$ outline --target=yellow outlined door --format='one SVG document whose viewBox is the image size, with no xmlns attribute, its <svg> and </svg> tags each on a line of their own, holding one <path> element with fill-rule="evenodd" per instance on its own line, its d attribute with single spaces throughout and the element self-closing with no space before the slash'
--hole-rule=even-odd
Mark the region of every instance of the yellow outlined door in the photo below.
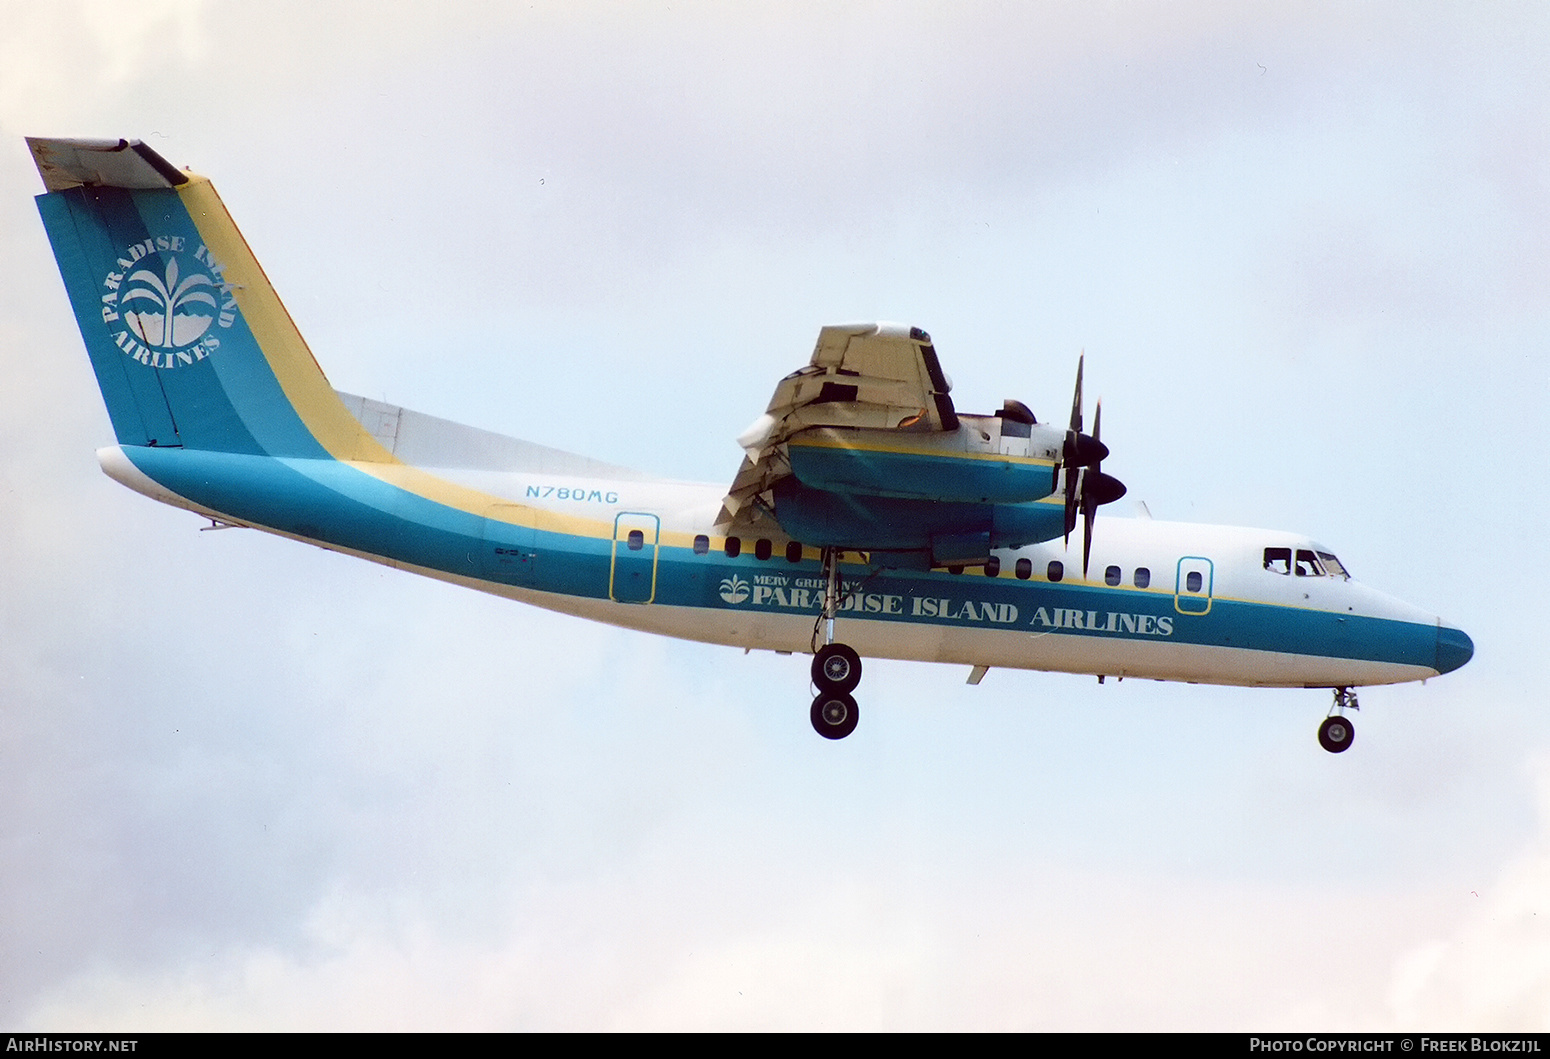
<svg viewBox="0 0 1550 1059">
<path fill-rule="evenodd" d="M 646 513 L 624 512 L 616 516 L 613 537 L 610 570 L 609 596 L 615 601 L 626 603 L 652 603 L 655 597 L 660 525 L 658 517 Z"/>
<path fill-rule="evenodd" d="M 1179 560 L 1176 573 L 1175 608 L 1178 613 L 1190 615 L 1204 615 L 1211 611 L 1214 567 L 1211 559 L 1195 556 L 1186 556 Z"/>
</svg>

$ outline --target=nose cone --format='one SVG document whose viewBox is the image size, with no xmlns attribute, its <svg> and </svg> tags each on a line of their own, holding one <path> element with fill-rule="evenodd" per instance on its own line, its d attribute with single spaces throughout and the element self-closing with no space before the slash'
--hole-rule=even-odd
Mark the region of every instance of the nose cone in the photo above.
<svg viewBox="0 0 1550 1059">
<path fill-rule="evenodd" d="M 1474 645 L 1471 639 L 1460 629 L 1439 622 L 1437 629 L 1435 668 L 1439 674 L 1448 673 L 1461 667 L 1471 659 L 1474 652 Z"/>
</svg>

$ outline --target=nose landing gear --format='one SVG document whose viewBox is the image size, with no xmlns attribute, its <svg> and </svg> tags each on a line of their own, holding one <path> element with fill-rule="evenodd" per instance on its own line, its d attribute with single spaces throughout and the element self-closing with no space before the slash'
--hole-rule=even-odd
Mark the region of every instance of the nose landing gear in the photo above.
<svg viewBox="0 0 1550 1059">
<path fill-rule="evenodd" d="M 1319 727 L 1318 737 L 1320 745 L 1329 753 L 1341 753 L 1348 749 L 1354 740 L 1354 728 L 1350 720 L 1343 715 L 1343 711 L 1347 708 L 1358 711 L 1359 705 L 1356 694 L 1344 687 L 1334 689 L 1334 702 L 1331 715 L 1327 717 Z"/>
<path fill-rule="evenodd" d="M 834 642 L 834 622 L 841 602 L 837 549 L 825 548 L 823 552 L 825 587 L 822 612 L 813 635 L 814 658 L 811 670 L 812 680 L 818 691 L 810 711 L 810 720 L 817 733 L 830 740 L 842 739 L 853 732 L 859 720 L 859 709 L 851 693 L 861 681 L 862 665 L 858 654 L 849 646 Z"/>
</svg>

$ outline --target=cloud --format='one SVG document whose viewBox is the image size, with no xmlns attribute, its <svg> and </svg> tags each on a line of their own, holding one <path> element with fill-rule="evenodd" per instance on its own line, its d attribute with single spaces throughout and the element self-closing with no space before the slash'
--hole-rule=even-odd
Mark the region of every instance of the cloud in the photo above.
<svg viewBox="0 0 1550 1059">
<path fill-rule="evenodd" d="M 170 82 L 181 83 L 190 65 L 207 56 L 210 43 L 205 30 L 206 0 L 147 0 L 127 8 L 107 0 L 68 0 L 52 4 L 9 3 L 2 5 L 8 30 L 0 44 L 0 129 L 10 135 L 39 134 L 104 137 L 123 134 L 100 128 L 62 130 L 56 126 L 119 96 L 137 82 L 158 72 Z"/>
<path fill-rule="evenodd" d="M 1543 464 L 1544 94 L 1535 90 L 1545 15 L 1468 9 L 1170 5 L 813 6 L 145 4 L 128 11 L 98 3 L 7 5 L 0 60 L 0 362 L 5 382 L 0 444 L 0 1017 L 35 1028 L 1208 1028 L 1544 1025 L 1543 835 L 1491 884 L 1530 824 L 1512 761 L 1547 738 L 1536 694 L 1543 501 L 1522 471 Z M 248 532 L 197 533 L 198 520 L 128 494 L 98 474 L 90 453 L 110 436 L 30 199 L 40 188 L 17 134 L 135 135 L 214 178 L 336 383 L 411 406 L 666 472 L 729 476 L 739 455 L 732 440 L 831 319 L 900 316 L 934 331 L 967 410 L 1017 396 L 1057 418 L 1083 345 L 1118 473 L 1163 516 L 1300 526 L 1325 538 L 1363 577 L 1457 618 L 1481 645 L 1472 667 L 1439 683 L 1366 693 L 1357 749 L 1326 761 L 1311 737 L 1327 698 L 996 672 L 970 690 L 959 672 L 906 663 L 869 665 L 858 739 L 819 747 L 805 723 L 803 660 L 741 655 L 585 625 Z M 1504 577 L 1486 576 L 1469 543 L 1485 533 Z"/>
<path fill-rule="evenodd" d="M 1532 843 L 1480 890 L 1457 895 L 1457 903 L 1467 909 L 1458 927 L 1447 935 L 1421 943 L 1403 955 L 1395 967 L 1389 995 L 1396 1025 L 1406 1028 L 1490 1032 L 1543 1031 L 1550 1026 L 1550 755 L 1539 754 L 1528 762 L 1536 783 L 1540 828 Z"/>
<path fill-rule="evenodd" d="M 150 972 L 102 970 L 84 974 L 45 993 L 19 1024 L 34 1028 L 169 1030 L 206 1029 L 756 1029 L 1293 1030 L 1536 1029 L 1545 1026 L 1543 938 L 1505 922 L 1486 928 L 1433 896 L 1346 885 L 1301 888 L 1174 877 L 1138 878 L 1003 859 L 907 870 L 887 880 L 845 858 L 825 863 L 785 844 L 768 863 L 783 865 L 786 879 L 762 875 L 677 847 L 666 860 L 617 863 L 606 873 L 523 887 L 506 894 L 475 931 L 459 929 L 407 894 L 336 891 L 315 905 L 295 946 L 245 945 L 191 956 L 178 966 Z M 1525 903 L 1544 870 L 1542 856 L 1533 873 L 1509 872 Z M 1440 927 L 1453 943 L 1416 948 L 1414 936 Z"/>
</svg>

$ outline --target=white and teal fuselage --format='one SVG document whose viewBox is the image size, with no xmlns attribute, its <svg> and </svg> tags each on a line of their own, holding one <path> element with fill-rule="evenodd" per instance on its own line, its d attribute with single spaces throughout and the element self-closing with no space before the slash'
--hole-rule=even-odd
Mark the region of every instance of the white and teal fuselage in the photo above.
<svg viewBox="0 0 1550 1059">
<path fill-rule="evenodd" d="M 229 524 L 249 526 L 564 613 L 650 632 L 735 647 L 812 652 L 824 588 L 820 548 L 770 531 L 735 540 L 715 529 L 726 486 L 668 481 L 333 391 L 207 179 L 177 171 L 141 145 L 49 140 L 30 143 L 50 191 L 37 200 L 118 440 L 98 455 L 107 474 L 141 493 Z M 1322 551 L 1291 533 L 1104 518 L 1083 578 L 1080 539 L 993 550 L 990 566 L 901 570 L 846 551 L 838 564 L 843 593 L 835 634 L 862 656 L 1250 686 L 1347 687 L 1424 679 L 1457 668 L 1473 653 L 1467 636 L 1436 618 L 1337 573 L 1272 569 L 1268 552 Z"/>
<path fill-rule="evenodd" d="M 807 547 L 791 562 L 786 539 L 740 540 L 735 558 L 711 527 L 725 487 L 653 479 L 357 398 L 345 400 L 371 422 L 394 421 L 402 450 L 439 444 L 455 460 L 460 436 L 469 440 L 461 467 L 430 467 L 427 472 L 515 511 L 549 514 L 561 525 L 592 527 L 589 533 L 540 528 L 445 506 L 341 460 L 291 459 L 116 446 L 98 454 L 108 474 L 137 491 L 227 523 L 251 526 L 555 611 L 648 632 L 743 648 L 811 652 L 824 586 L 818 550 Z M 1461 634 L 1433 616 L 1338 574 L 1299 576 L 1265 569 L 1264 549 L 1325 550 L 1295 535 L 1274 531 L 1105 517 L 1095 538 L 1090 578 L 1081 578 L 1079 539 L 997 551 L 994 577 L 983 568 L 921 572 L 876 568 L 854 554 L 840 565 L 845 592 L 836 632 L 862 656 L 1246 686 L 1345 687 L 1423 680 L 1461 665 L 1472 649 Z M 1050 581 L 1050 564 L 1060 564 L 1062 580 Z M 640 530 L 639 548 L 630 548 L 630 529 Z M 527 460 L 534 469 L 497 466 Z"/>
</svg>

